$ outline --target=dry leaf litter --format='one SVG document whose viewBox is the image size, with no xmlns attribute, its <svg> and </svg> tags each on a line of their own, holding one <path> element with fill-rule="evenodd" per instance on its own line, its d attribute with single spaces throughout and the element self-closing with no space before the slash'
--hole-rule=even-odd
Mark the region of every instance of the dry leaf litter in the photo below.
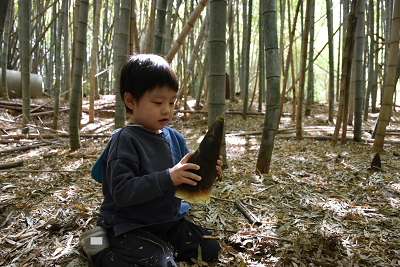
<svg viewBox="0 0 400 267">
<path fill-rule="evenodd" d="M 400 266 L 400 181 L 399 108 L 393 114 L 393 119 L 386 138 L 385 153 L 381 155 L 382 169 L 371 169 L 371 161 L 375 154 L 371 152 L 372 142 L 364 141 L 359 143 L 351 141 L 333 146 L 329 140 L 317 141 L 310 137 L 331 137 L 335 125 L 328 122 L 327 106 L 322 104 L 313 106 L 312 115 L 303 119 L 304 140 L 293 139 L 295 126 L 289 116 L 282 117 L 279 134 L 276 136 L 270 174 L 259 174 L 255 168 L 259 148 L 264 116 L 249 116 L 245 122 L 240 115 L 226 114 L 226 135 L 227 167 L 223 172 L 223 179 L 215 183 L 211 203 L 206 205 L 191 205 L 188 219 L 211 230 L 214 238 L 220 242 L 222 248 L 219 261 L 213 266 Z M 50 132 L 42 127 L 51 127 L 52 115 L 46 115 L 34 118 L 31 123 L 39 127 L 31 127 L 30 133 L 40 136 L 34 139 L 21 136 L 18 114 L 6 109 L 0 109 L 1 128 L 0 164 L 15 161 L 24 161 L 24 166 L 0 171 L 0 266 L 91 266 L 78 244 L 80 234 L 94 226 L 102 199 L 101 186 L 90 177 L 90 169 L 105 147 L 113 128 L 113 98 L 103 97 L 96 102 L 96 123 L 88 123 L 87 106 L 84 106 L 81 133 L 99 135 L 95 137 L 81 137 L 82 149 L 69 151 L 69 139 L 61 134 L 68 129 L 68 113 L 61 113 L 58 133 Z M 182 113 L 177 113 L 171 125 L 185 136 L 190 150 L 196 149 L 207 128 L 207 116 L 203 114 L 189 114 L 185 120 Z M 261 225 L 252 224 L 233 204 L 238 199 L 260 221 Z M 371 132 L 378 114 L 370 114 L 369 120 L 363 124 L 363 139 L 371 140 Z M 5 150 L 38 143 L 42 144 L 25 151 L 9 152 Z M 240 111 L 241 104 L 228 103 L 226 109 Z M 192 266 L 207 266 L 199 257 Z M 290 112 L 291 108 L 289 101 L 284 110 Z M 180 262 L 179 267 L 190 265 Z M 44 100 L 34 100 L 40 104 Z"/>
</svg>

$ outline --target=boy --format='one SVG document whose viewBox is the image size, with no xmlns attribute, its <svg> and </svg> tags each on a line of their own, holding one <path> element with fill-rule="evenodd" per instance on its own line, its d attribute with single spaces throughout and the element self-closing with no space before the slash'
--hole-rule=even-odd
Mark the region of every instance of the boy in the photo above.
<svg viewBox="0 0 400 267">
<path fill-rule="evenodd" d="M 97 221 L 98 228 L 107 233 L 109 246 L 99 252 L 95 251 L 88 255 L 96 266 L 177 266 L 175 261 L 185 261 L 191 263 L 191 258 L 197 259 L 200 254 L 203 261 L 212 262 L 217 260 L 220 248 L 217 241 L 204 238 L 209 232 L 185 219 L 188 208 L 187 204 L 181 205 L 181 200 L 174 197 L 176 186 L 183 183 L 194 185 L 202 178 L 186 170 L 199 169 L 198 165 L 186 162 L 194 152 L 190 153 L 181 134 L 166 126 L 172 119 L 178 88 L 178 78 L 164 58 L 154 55 L 137 55 L 129 57 L 122 69 L 120 79 L 120 94 L 131 117 L 129 125 L 123 128 L 113 136 L 105 152 L 102 163 L 102 184 L 104 199 L 99 211 L 104 216 Z M 217 171 L 221 171 L 221 156 L 216 165 Z"/>
</svg>

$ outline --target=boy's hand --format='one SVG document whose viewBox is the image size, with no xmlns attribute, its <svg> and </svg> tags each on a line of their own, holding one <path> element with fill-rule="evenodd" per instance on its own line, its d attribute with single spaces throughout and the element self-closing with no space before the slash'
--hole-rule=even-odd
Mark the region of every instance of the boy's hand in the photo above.
<svg viewBox="0 0 400 267">
<path fill-rule="evenodd" d="M 185 170 L 192 169 L 197 170 L 201 167 L 193 163 L 187 163 L 188 159 L 196 152 L 194 151 L 189 153 L 181 160 L 181 161 L 172 168 L 170 170 L 170 174 L 174 185 L 177 186 L 184 183 L 195 186 L 197 184 L 196 181 L 200 181 L 201 177 L 193 173 L 187 171 Z"/>
<path fill-rule="evenodd" d="M 220 155 L 218 160 L 217 161 L 216 169 L 218 173 L 218 175 L 220 175 L 222 171 L 223 159 L 224 158 Z"/>
</svg>

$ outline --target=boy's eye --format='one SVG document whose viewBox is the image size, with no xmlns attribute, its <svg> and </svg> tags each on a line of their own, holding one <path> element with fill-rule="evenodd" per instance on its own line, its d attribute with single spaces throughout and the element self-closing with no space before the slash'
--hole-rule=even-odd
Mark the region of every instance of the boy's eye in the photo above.
<svg viewBox="0 0 400 267">
<path fill-rule="evenodd" d="M 153 102 L 158 105 L 163 104 L 160 102 Z"/>
</svg>

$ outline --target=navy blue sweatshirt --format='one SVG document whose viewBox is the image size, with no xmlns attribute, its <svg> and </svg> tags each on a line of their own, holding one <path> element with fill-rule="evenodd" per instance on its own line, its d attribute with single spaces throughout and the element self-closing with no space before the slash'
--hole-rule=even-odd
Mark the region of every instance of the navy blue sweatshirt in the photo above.
<svg viewBox="0 0 400 267">
<path fill-rule="evenodd" d="M 176 187 L 173 183 L 170 174 L 170 169 L 189 151 L 182 135 L 166 126 L 161 134 L 150 132 L 139 127 L 128 127 L 123 128 L 113 136 L 105 152 L 102 164 L 102 179 L 104 200 L 99 210 L 105 219 L 99 225 L 106 227 L 113 227 L 116 236 L 131 230 L 145 226 L 158 224 L 176 220 L 176 215 L 180 208 L 181 200 L 174 197 Z"/>
</svg>

